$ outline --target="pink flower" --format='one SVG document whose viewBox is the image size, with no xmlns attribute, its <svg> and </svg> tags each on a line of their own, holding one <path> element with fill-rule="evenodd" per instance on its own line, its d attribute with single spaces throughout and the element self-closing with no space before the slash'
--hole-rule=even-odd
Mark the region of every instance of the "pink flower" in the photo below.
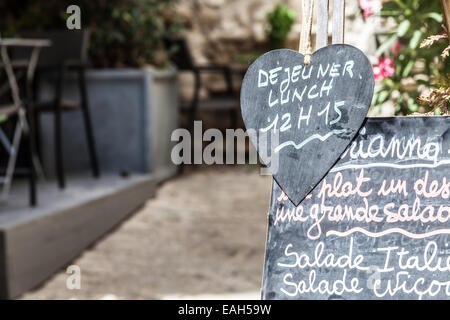
<svg viewBox="0 0 450 320">
<path fill-rule="evenodd" d="M 359 0 L 359 4 L 361 9 L 363 10 L 363 14 L 364 18 L 368 18 L 373 14 L 373 10 L 375 5 L 373 2 L 373 0 Z"/>
<path fill-rule="evenodd" d="M 395 71 L 394 62 L 392 58 L 388 57 L 385 58 L 379 57 L 378 65 L 374 66 L 373 65 L 373 69 L 375 80 L 376 81 L 380 81 L 386 78 L 388 78 L 395 74 Z"/>
<path fill-rule="evenodd" d="M 381 71 L 380 67 L 376 66 L 373 66 L 374 77 L 376 82 L 381 81 L 385 78 L 384 77 Z"/>
<path fill-rule="evenodd" d="M 379 66 L 382 70 L 384 76 L 386 77 L 390 77 L 395 74 L 394 62 L 392 58 L 388 57 L 384 58 L 384 59 L 380 57 L 379 60 Z"/>
</svg>

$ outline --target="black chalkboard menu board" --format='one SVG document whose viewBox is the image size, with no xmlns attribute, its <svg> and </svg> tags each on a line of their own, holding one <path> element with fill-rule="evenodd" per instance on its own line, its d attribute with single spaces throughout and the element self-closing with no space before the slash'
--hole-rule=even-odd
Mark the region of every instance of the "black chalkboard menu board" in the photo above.
<svg viewBox="0 0 450 320">
<path fill-rule="evenodd" d="M 268 218 L 268 230 L 262 292 L 262 299 L 450 299 L 450 117 L 394 117 L 390 118 L 369 118 L 339 160 L 298 206 L 293 204 L 274 180 L 271 202 Z"/>
</svg>

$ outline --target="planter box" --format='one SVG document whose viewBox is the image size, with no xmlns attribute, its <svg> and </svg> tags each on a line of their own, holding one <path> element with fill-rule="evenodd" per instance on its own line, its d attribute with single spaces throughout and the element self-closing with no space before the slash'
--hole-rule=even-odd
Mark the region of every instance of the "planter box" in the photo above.
<svg viewBox="0 0 450 320">
<path fill-rule="evenodd" d="M 89 107 L 101 172 L 114 173 L 128 172 L 151 173 L 160 181 L 176 174 L 176 167 L 170 160 L 170 152 L 173 145 L 170 141 L 171 132 L 178 127 L 178 78 L 176 72 L 172 70 L 161 71 L 148 68 L 132 69 L 91 70 L 86 73 Z M 65 170 L 68 174 L 89 171 L 90 166 L 81 111 L 63 113 L 63 153 Z M 41 129 L 41 153 L 45 175 L 51 177 L 55 175 L 55 166 L 53 136 L 53 114 L 42 114 L 40 121 Z M 68 77 L 64 84 L 64 99 L 78 99 L 78 91 L 75 78 Z M 43 82 L 39 91 L 41 99 L 51 99 L 53 92 L 48 83 Z"/>
</svg>

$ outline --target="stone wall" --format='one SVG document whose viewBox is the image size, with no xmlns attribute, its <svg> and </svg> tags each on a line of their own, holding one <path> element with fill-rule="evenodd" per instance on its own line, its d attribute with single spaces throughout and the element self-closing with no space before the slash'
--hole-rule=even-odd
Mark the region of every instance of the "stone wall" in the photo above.
<svg viewBox="0 0 450 320">
<path fill-rule="evenodd" d="M 178 13 L 186 23 L 188 30 L 186 36 L 194 59 L 198 64 L 219 63 L 230 65 L 239 65 L 246 68 L 245 56 L 259 54 L 267 51 L 264 27 L 267 13 L 273 9 L 277 3 L 282 3 L 294 9 L 297 13 L 297 19 L 288 38 L 288 47 L 297 51 L 301 26 L 301 0 L 181 0 L 178 6 Z M 357 0 L 346 0 L 345 43 L 354 45 L 370 56 L 376 50 L 373 35 L 373 24 L 363 22 Z M 226 84 L 218 75 L 205 78 L 202 95 L 207 95 L 212 92 L 222 90 Z M 184 97 L 188 97 L 192 92 L 192 76 L 182 74 L 181 81 L 181 92 Z M 312 39 L 315 42 L 315 24 L 313 24 Z M 329 28 L 329 35 L 331 38 L 331 18 Z M 239 80 L 235 86 L 239 87 Z"/>
</svg>

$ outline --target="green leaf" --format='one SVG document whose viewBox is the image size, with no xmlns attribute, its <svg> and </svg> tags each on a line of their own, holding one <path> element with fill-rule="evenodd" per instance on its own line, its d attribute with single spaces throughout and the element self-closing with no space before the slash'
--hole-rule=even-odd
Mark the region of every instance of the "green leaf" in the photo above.
<svg viewBox="0 0 450 320">
<path fill-rule="evenodd" d="M 398 16 L 402 14 L 402 11 L 389 11 L 385 10 L 383 11 L 384 10 L 378 12 L 380 13 L 377 14 L 373 14 L 373 16 Z"/>
<path fill-rule="evenodd" d="M 419 30 L 415 30 L 417 31 L 414 31 L 413 35 L 409 43 L 409 47 L 412 49 L 416 49 L 419 44 L 420 41 L 422 36 L 422 32 Z"/>
<path fill-rule="evenodd" d="M 408 108 L 411 112 L 415 112 L 417 111 L 419 106 L 418 105 L 413 98 L 409 98 L 407 101 Z"/>
<path fill-rule="evenodd" d="M 375 82 L 374 91 L 378 93 L 379 92 L 382 90 L 384 85 L 382 83 L 378 82 L 376 84 Z"/>
<path fill-rule="evenodd" d="M 430 18 L 435 20 L 436 22 L 441 23 L 443 22 L 443 19 L 441 14 L 435 12 L 431 12 L 426 14 L 425 13 L 424 18 Z"/>
<path fill-rule="evenodd" d="M 9 118 L 5 115 L 0 115 L 0 123 L 1 123 L 7 120 Z"/>
<path fill-rule="evenodd" d="M 406 34 L 409 29 L 411 24 L 409 20 L 405 20 L 401 22 L 398 27 L 397 32 L 398 37 L 402 37 Z"/>
<path fill-rule="evenodd" d="M 407 64 L 403 70 L 402 77 L 408 77 L 412 68 L 414 64 L 414 61 L 412 60 L 410 60 Z"/>
<path fill-rule="evenodd" d="M 378 94 L 374 94 L 373 99 L 372 97 L 371 105 L 374 106 L 378 105 L 377 101 L 378 99 Z"/>
<path fill-rule="evenodd" d="M 374 114 L 379 115 L 381 114 L 381 107 L 383 106 L 379 105 L 374 105 L 372 108 L 372 109 L 374 113 Z"/>
<path fill-rule="evenodd" d="M 378 48 L 376 52 L 376 56 L 378 57 L 384 53 L 388 48 L 390 48 L 397 38 L 397 34 L 393 34 L 388 40 L 381 44 L 379 48 Z"/>
<path fill-rule="evenodd" d="M 382 91 L 379 93 L 378 102 L 379 104 L 383 103 L 388 99 L 390 95 L 390 91 L 384 90 L 386 91 Z"/>
<path fill-rule="evenodd" d="M 395 0 L 395 3 L 400 7 L 403 9 L 405 9 L 405 10 L 409 8 L 400 0 Z"/>
</svg>

